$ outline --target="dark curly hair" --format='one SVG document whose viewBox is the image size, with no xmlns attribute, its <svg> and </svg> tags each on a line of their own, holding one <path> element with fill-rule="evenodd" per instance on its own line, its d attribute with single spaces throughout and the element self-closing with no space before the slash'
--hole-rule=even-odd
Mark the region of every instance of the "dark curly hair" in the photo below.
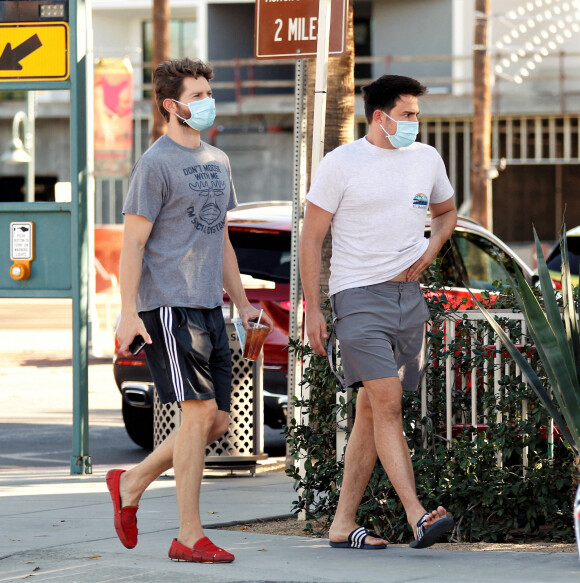
<svg viewBox="0 0 580 583">
<path fill-rule="evenodd" d="M 183 84 L 183 80 L 188 77 L 205 77 L 209 82 L 214 76 L 213 70 L 210 65 L 198 59 L 186 58 L 168 60 L 161 63 L 155 68 L 153 75 L 153 85 L 157 107 L 167 122 L 170 119 L 169 113 L 163 106 L 164 99 L 178 99 L 182 92 Z"/>
</svg>

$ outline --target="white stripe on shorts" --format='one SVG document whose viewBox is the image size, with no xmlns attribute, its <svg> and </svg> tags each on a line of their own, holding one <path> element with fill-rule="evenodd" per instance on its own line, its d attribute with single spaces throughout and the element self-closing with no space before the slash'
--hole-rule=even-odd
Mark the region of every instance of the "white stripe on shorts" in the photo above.
<svg viewBox="0 0 580 583">
<path fill-rule="evenodd" d="M 184 394 L 183 381 L 179 365 L 176 341 L 172 331 L 172 307 L 160 307 L 160 315 L 165 343 L 167 349 L 170 365 L 171 376 L 177 401 L 181 402 L 185 400 Z"/>
</svg>

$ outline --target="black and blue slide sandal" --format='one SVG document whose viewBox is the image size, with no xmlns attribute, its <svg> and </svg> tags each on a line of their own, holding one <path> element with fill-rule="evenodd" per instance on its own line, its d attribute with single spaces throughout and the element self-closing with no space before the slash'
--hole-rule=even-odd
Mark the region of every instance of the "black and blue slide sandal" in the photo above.
<svg viewBox="0 0 580 583">
<path fill-rule="evenodd" d="M 443 535 L 451 530 L 455 524 L 453 518 L 449 517 L 442 518 L 438 520 L 429 527 L 425 527 L 425 521 L 430 515 L 430 513 L 426 513 L 417 523 L 417 539 L 409 544 L 410 548 L 421 549 L 428 548 L 437 542 Z"/>
<path fill-rule="evenodd" d="M 348 541 L 338 543 L 338 542 L 329 541 L 330 546 L 334 548 L 343 548 L 367 550 L 373 550 L 384 549 L 388 546 L 384 543 L 377 545 L 365 544 L 364 541 L 368 535 L 380 538 L 374 533 L 372 533 L 367 529 L 363 527 L 359 527 L 351 532 L 348 537 Z"/>
</svg>

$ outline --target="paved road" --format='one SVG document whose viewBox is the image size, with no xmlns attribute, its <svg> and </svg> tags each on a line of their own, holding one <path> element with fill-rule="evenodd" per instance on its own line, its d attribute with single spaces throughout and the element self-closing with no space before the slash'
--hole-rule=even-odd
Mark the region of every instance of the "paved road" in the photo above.
<svg viewBox="0 0 580 583">
<path fill-rule="evenodd" d="M 357 581 L 400 583 L 416 582 L 443 583 L 533 583 L 551 580 L 561 583 L 577 583 L 580 579 L 580 566 L 575 554 L 551 555 L 540 553 L 463 552 L 430 550 L 415 551 L 403 545 L 392 545 L 387 551 L 335 551 L 326 540 L 213 530 L 230 521 L 240 522 L 289 514 L 295 496 L 291 481 L 280 471 L 255 476 L 204 475 L 201 505 L 203 522 L 213 540 L 237 555 L 233 565 L 197 565 L 169 562 L 166 555 L 171 539 L 178 532 L 178 521 L 173 480 L 158 479 L 143 497 L 139 513 L 140 542 L 137 548 L 128 552 L 119 542 L 112 527 L 112 508 L 103 475 L 112 466 L 130 465 L 146 454 L 126 436 L 118 406 L 120 398 L 112 380 L 110 360 L 93 359 L 89 369 L 90 437 L 94 468 L 93 476 L 70 476 L 72 374 L 70 368 L 70 324 L 66 325 L 67 305 L 19 302 L 11 307 L 0 301 L 0 525 L 0 582 L 19 581 L 33 577 L 35 581 L 92 583 L 137 581 L 144 583 L 204 581 L 209 582 L 350 583 Z"/>
<path fill-rule="evenodd" d="M 72 317 L 70 300 L 48 300 L 0 299 L 0 444 L 0 467 L 46 467 L 69 466 L 72 446 Z M 115 384 L 112 371 L 113 335 L 114 317 L 118 310 L 118 302 L 113 301 L 109 307 L 102 296 L 97 305 L 100 325 L 95 336 L 102 358 L 91 358 L 89 366 L 89 451 L 94 465 L 104 464 L 121 465 L 138 463 L 148 453 L 134 444 L 125 431 L 121 410 L 121 397 Z M 265 440 L 270 455 L 283 455 L 284 440 L 280 433 L 266 427 Z"/>
</svg>

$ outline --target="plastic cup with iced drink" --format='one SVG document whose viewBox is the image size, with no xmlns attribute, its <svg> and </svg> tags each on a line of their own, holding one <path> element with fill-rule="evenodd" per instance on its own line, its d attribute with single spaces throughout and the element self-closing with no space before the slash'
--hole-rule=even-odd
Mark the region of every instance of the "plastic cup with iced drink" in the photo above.
<svg viewBox="0 0 580 583">
<path fill-rule="evenodd" d="M 248 321 L 248 328 L 246 331 L 243 352 L 243 357 L 249 360 L 256 361 L 262 349 L 265 340 L 271 330 L 269 326 L 253 321 Z"/>
</svg>

